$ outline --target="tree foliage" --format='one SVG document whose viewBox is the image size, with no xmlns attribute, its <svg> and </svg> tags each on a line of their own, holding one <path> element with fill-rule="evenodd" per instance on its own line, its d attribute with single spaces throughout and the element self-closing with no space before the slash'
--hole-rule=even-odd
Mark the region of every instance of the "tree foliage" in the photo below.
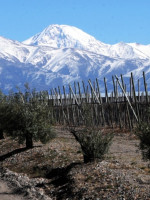
<svg viewBox="0 0 150 200">
<path fill-rule="evenodd" d="M 142 153 L 143 159 L 146 160 L 150 160 L 150 123 L 148 122 L 149 120 L 146 122 L 141 122 L 138 126 L 135 132 L 135 133 L 138 137 L 140 139 L 140 143 L 139 147 Z M 150 115 L 150 109 L 149 107 L 148 112 L 147 119 L 149 119 Z"/>
<path fill-rule="evenodd" d="M 94 113 L 91 113 L 91 104 L 84 104 L 82 110 L 84 118 L 85 128 L 80 129 L 80 130 L 77 128 L 70 128 L 70 132 L 74 135 L 75 138 L 79 143 L 81 147 L 84 159 L 84 163 L 92 162 L 93 161 L 97 159 L 101 160 L 103 159 L 105 154 L 108 152 L 113 136 L 113 134 L 111 133 L 104 133 L 96 127 L 93 124 L 93 117 Z"/>
<path fill-rule="evenodd" d="M 26 147 L 28 148 L 32 148 L 33 146 L 33 140 L 36 141 L 40 141 L 43 143 L 45 143 L 52 139 L 55 135 L 53 131 L 52 130 L 50 121 L 51 117 L 51 113 L 50 109 L 48 105 L 48 97 L 46 92 L 42 92 L 38 93 L 34 90 L 31 91 L 27 85 L 26 86 L 25 94 L 18 90 L 18 93 L 12 93 L 8 95 L 5 104 L 5 114 L 3 116 L 3 124 L 4 124 L 3 128 L 9 136 L 14 137 L 12 138 L 17 138 L 19 143 L 24 143 L 22 142 L 26 141 Z"/>
<path fill-rule="evenodd" d="M 105 154 L 108 152 L 109 148 L 110 145 L 113 137 L 113 134 L 109 133 L 105 134 L 101 131 L 99 130 L 87 128 L 84 129 L 75 131 L 76 130 L 71 130 L 71 132 L 74 136 L 75 138 L 79 143 L 81 147 L 83 154 L 85 164 L 86 163 L 91 162 L 97 159 L 103 160 Z"/>
<path fill-rule="evenodd" d="M 1 92 L 3 91 L 0 91 L 0 139 L 4 139 L 4 132 L 3 134 L 4 130 L 4 125 L 3 121 L 5 120 L 3 120 L 5 113 L 5 107 L 6 109 L 5 105 L 6 107 L 5 101 L 6 103 L 5 99 L 5 95 Z"/>
</svg>

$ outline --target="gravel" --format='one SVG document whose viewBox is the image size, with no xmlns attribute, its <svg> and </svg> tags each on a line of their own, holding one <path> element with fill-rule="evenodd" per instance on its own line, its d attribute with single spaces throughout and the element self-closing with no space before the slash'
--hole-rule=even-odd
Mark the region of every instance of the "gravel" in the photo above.
<svg viewBox="0 0 150 200">
<path fill-rule="evenodd" d="M 36 185 L 40 184 L 44 184 L 42 183 L 45 182 L 43 178 L 35 179 L 29 179 L 27 175 L 15 173 L 9 170 L 10 169 L 5 169 L 1 167 L 0 168 L 0 179 L 4 181 L 9 185 L 9 187 L 13 190 L 14 194 L 22 194 L 26 200 L 51 200 L 51 198 L 45 195 L 43 189 L 36 188 Z"/>
<path fill-rule="evenodd" d="M 138 140 L 134 136 L 127 133 L 116 134 L 113 140 L 112 146 L 110 147 L 110 151 L 106 156 L 105 160 L 86 164 L 83 163 L 83 159 L 80 147 L 68 131 L 58 128 L 57 130 L 58 136 L 50 143 L 46 145 L 36 144 L 36 146 L 32 149 L 15 154 L 1 162 L 0 174 L 0 178 L 11 185 L 17 193 L 22 193 L 26 199 L 37 200 L 87 200 L 150 200 L 150 168 L 148 168 L 148 162 L 143 162 L 140 151 L 138 149 Z M 7 154 L 15 149 L 21 148 L 13 141 L 14 148 L 9 140 L 4 142 L 6 143 L 1 142 L 0 156 Z M 7 147 L 11 146 L 11 150 Z"/>
</svg>

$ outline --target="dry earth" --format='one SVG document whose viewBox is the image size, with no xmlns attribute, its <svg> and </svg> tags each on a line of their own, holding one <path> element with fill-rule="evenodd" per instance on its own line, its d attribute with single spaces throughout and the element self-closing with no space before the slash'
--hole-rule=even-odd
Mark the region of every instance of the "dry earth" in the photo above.
<svg viewBox="0 0 150 200">
<path fill-rule="evenodd" d="M 3 181 L 0 180 L 0 200 L 24 200 L 24 197 L 21 195 L 16 194 L 16 192 L 11 188 L 13 187 L 9 187 L 7 183 Z"/>
<path fill-rule="evenodd" d="M 121 134 L 120 131 L 116 130 L 114 139 L 110 148 L 110 152 L 106 155 L 105 160 L 87 164 L 83 164 L 83 159 L 80 147 L 71 134 L 62 127 L 55 127 L 55 130 L 58 136 L 52 141 L 45 145 L 36 142 L 34 148 L 29 150 L 25 149 L 23 145 L 18 145 L 17 141 L 13 141 L 9 138 L 0 141 L 0 151 L 1 179 L 13 184 L 21 190 L 27 199 L 53 199 L 59 200 L 68 199 L 72 200 L 87 199 L 99 200 L 103 199 L 114 200 L 150 200 L 150 168 L 148 168 L 148 162 L 144 162 L 141 157 L 141 154 L 137 146 L 139 142 L 134 135 L 124 131 Z"/>
</svg>

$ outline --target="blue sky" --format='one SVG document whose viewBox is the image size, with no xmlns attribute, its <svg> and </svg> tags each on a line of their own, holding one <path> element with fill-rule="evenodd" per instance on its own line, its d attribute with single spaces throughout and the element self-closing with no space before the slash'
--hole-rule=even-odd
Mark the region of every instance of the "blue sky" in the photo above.
<svg viewBox="0 0 150 200">
<path fill-rule="evenodd" d="M 7 38 L 16 40 L 21 41 L 25 40 L 39 32 L 40 32 L 50 24 L 63 24 L 75 26 L 92 35 L 97 39 L 101 41 L 106 43 L 113 44 L 120 42 L 135 42 L 143 44 L 150 44 L 150 0 L 0 0 L 0 35 Z"/>
</svg>

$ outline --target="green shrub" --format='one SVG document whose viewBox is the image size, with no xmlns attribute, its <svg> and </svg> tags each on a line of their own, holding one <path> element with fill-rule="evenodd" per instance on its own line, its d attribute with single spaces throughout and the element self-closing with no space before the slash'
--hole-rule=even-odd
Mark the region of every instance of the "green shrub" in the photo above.
<svg viewBox="0 0 150 200">
<path fill-rule="evenodd" d="M 19 92 L 14 94 L 12 93 L 7 96 L 7 99 L 5 103 L 5 109 L 2 116 L 2 120 L 1 124 L 3 124 L 3 130 L 5 130 L 7 135 L 11 136 L 12 138 L 16 138 L 20 144 L 21 143 L 26 142 L 26 147 L 28 148 L 32 148 L 33 146 L 33 140 L 36 141 L 40 141 L 44 144 L 56 136 L 52 130 L 50 120 L 51 122 L 51 113 L 48 105 L 48 101 L 45 93 L 44 92 L 39 94 L 40 93 L 35 92 L 35 90 L 31 91 L 26 85 L 26 89 L 25 93 Z"/>
<path fill-rule="evenodd" d="M 150 160 L 150 124 L 146 123 L 147 122 L 144 122 L 140 123 L 136 130 L 135 134 L 137 135 L 140 141 L 139 147 L 142 153 L 143 159 L 146 160 Z"/>
<path fill-rule="evenodd" d="M 3 119 L 6 112 L 6 97 L 0 90 L 0 139 L 4 139 L 4 125 L 3 121 L 5 121 Z"/>
<path fill-rule="evenodd" d="M 98 130 L 90 129 L 85 128 L 87 129 L 79 130 L 71 130 L 71 132 L 74 136 L 75 138 L 79 143 L 81 147 L 84 159 L 84 163 L 92 162 L 93 161 L 97 159 L 101 159 L 100 160 L 104 159 L 104 155 L 107 153 L 111 143 L 113 136 L 114 135 L 109 133 L 105 134 L 101 132 L 103 131 Z"/>
</svg>

